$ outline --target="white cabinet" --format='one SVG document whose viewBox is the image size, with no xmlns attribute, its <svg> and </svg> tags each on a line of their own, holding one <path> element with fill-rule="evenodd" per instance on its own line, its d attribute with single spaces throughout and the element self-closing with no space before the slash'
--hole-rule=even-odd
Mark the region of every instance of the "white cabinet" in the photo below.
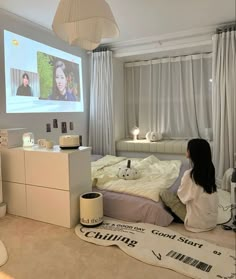
<svg viewBox="0 0 236 279">
<path fill-rule="evenodd" d="M 19 183 L 25 183 L 25 175 L 24 154 L 24 150 L 19 148 L 13 148 L 9 149 L 5 148 L 1 148 L 0 150 L 1 154 L 2 166 L 2 180 L 5 181 L 9 181 Z"/>
<path fill-rule="evenodd" d="M 79 198 L 81 194 L 86 192 L 91 191 L 91 148 L 87 147 L 80 147 L 80 149 L 61 150 L 57 145 L 51 150 L 41 148 L 35 146 L 31 148 L 23 148 L 1 149 L 2 159 L 3 195 L 4 200 L 7 204 L 7 209 L 8 213 L 70 228 L 76 225 L 79 221 Z"/>
<path fill-rule="evenodd" d="M 78 205 L 75 210 L 75 214 L 71 215 L 70 204 L 70 191 L 64 191 L 47 188 L 40 187 L 36 187 L 31 185 L 26 185 L 27 199 L 27 217 L 33 219 L 55 224 L 58 225 L 62 225 L 66 227 L 70 227 L 77 224 L 79 220 L 79 210 Z"/>
<path fill-rule="evenodd" d="M 11 214 L 20 216 L 27 217 L 27 210 L 26 193 L 26 188 L 25 184 L 23 184 L 12 182 L 3 181 L 3 200 L 7 205 L 7 212 Z"/>
</svg>

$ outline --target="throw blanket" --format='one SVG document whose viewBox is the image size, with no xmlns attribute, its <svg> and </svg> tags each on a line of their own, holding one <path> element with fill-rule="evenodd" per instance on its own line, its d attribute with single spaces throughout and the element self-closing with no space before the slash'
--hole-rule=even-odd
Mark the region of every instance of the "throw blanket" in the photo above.
<svg viewBox="0 0 236 279">
<path fill-rule="evenodd" d="M 163 190 L 169 188 L 174 182 L 177 178 L 179 174 L 181 163 L 181 161 L 179 160 L 162 161 L 152 155 L 144 159 L 136 158 L 131 159 L 131 166 L 137 169 L 140 175 L 140 178 L 133 180 L 127 180 L 119 179 L 117 175 L 119 167 L 126 167 L 128 158 L 124 157 L 117 157 L 108 155 L 99 160 L 92 163 L 92 178 L 94 182 L 93 185 L 98 187 L 100 189 L 130 194 L 147 198 L 157 202 L 159 201 L 159 193 Z"/>
</svg>

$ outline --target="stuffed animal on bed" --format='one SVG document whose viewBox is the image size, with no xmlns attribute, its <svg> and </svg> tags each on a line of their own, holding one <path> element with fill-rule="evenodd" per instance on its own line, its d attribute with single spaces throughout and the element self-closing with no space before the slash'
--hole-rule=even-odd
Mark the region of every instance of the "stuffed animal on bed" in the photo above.
<svg viewBox="0 0 236 279">
<path fill-rule="evenodd" d="M 137 170 L 138 169 L 132 168 L 131 167 L 131 160 L 128 160 L 127 165 L 126 167 L 120 167 L 118 171 L 118 176 L 120 179 L 129 180 L 134 180 L 138 178 L 139 178 L 139 174 Z"/>
</svg>

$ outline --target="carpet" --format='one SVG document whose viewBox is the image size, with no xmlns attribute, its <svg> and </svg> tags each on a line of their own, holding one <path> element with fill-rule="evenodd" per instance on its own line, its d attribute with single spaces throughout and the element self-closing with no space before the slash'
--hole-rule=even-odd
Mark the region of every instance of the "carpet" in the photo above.
<svg viewBox="0 0 236 279">
<path fill-rule="evenodd" d="M 235 266 L 236 262 L 235 251 L 231 249 L 226 248 L 215 245 L 203 240 L 190 238 L 180 234 L 167 228 L 150 224 L 138 223 L 129 223 L 105 217 L 102 225 L 95 228 L 86 228 L 79 224 L 75 227 L 75 234 L 83 240 L 99 245 L 106 246 L 116 245 L 123 251 L 129 255 L 145 263 L 170 269 L 183 274 L 192 278 L 200 279 L 223 278 L 232 278 L 236 275 Z"/>
<path fill-rule="evenodd" d="M 0 266 L 4 265 L 7 261 L 8 260 L 8 256 L 7 251 L 3 243 L 2 242 L 1 240 L 0 242 Z"/>
</svg>

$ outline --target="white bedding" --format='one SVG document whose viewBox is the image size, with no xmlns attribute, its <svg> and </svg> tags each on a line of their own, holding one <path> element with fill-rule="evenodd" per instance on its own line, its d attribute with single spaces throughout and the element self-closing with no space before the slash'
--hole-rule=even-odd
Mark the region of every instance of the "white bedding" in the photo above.
<svg viewBox="0 0 236 279">
<path fill-rule="evenodd" d="M 160 191 L 164 189 L 168 189 L 175 181 L 179 174 L 181 164 L 181 160 L 176 160 L 162 161 L 152 155 L 144 159 L 136 158 L 131 159 L 131 167 L 135 167 L 138 171 L 140 175 L 140 178 L 133 180 L 129 180 L 119 179 L 117 175 L 119 167 L 126 167 L 128 158 L 124 157 L 118 157 L 107 155 L 101 159 L 92 163 L 92 177 L 93 181 L 96 181 L 96 186 L 100 189 L 130 194 L 147 198 L 157 202 L 159 201 L 159 195 Z"/>
</svg>

